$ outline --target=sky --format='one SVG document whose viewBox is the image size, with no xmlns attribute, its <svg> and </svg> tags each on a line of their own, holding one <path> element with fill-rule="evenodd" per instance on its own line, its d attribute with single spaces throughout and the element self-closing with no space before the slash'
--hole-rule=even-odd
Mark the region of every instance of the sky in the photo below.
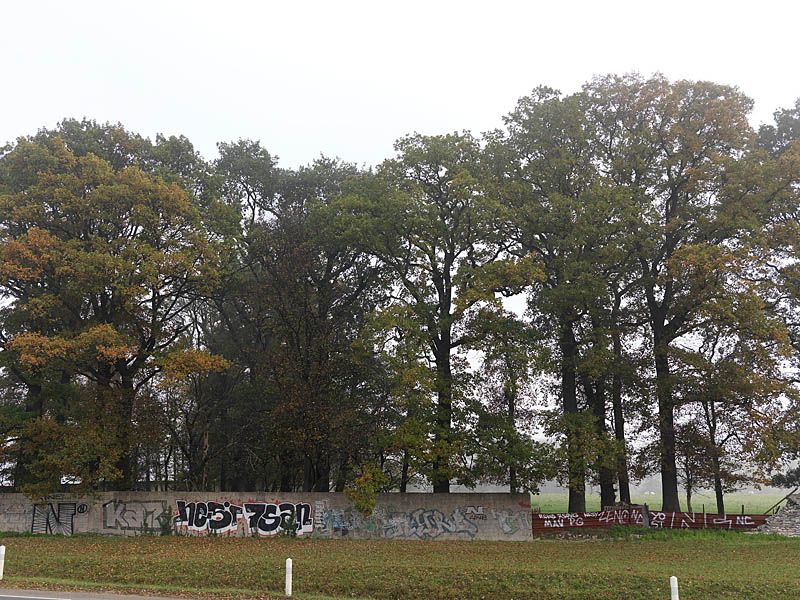
<svg viewBox="0 0 800 600">
<path fill-rule="evenodd" d="M 673 79 L 704 79 L 738 86 L 755 101 L 753 124 L 769 121 L 775 108 L 791 106 L 800 95 L 800 47 L 797 36 L 800 3 L 786 0 L 749 2 L 708 0 L 511 2 L 507 1 L 327 1 L 285 0 L 281 2 L 196 1 L 24 1 L 3 3 L 0 20 L 0 144 L 51 126 L 67 116 L 123 123 L 128 129 L 151 137 L 158 133 L 187 136 L 207 159 L 216 157 L 216 142 L 257 138 L 287 168 L 309 163 L 321 154 L 371 166 L 392 155 L 392 142 L 407 133 L 435 134 L 467 129 L 477 133 L 496 128 L 520 97 L 543 84 L 571 93 L 595 75 L 636 71 L 646 75 L 658 71 Z"/>
</svg>

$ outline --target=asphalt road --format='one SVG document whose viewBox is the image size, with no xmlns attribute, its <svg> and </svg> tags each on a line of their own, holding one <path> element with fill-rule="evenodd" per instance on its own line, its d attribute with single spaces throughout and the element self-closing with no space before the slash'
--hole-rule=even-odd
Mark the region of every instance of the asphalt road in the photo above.
<svg viewBox="0 0 800 600">
<path fill-rule="evenodd" d="M 38 590 L 25 590 L 0 588 L 0 600 L 186 600 L 184 599 L 172 599 L 165 597 L 160 597 L 115 594 L 109 593 L 58 592 Z"/>
</svg>

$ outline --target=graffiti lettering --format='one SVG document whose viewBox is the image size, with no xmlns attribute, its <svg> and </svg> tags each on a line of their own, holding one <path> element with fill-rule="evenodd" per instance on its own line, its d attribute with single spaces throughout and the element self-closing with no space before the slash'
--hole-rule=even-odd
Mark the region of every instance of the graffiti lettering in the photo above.
<svg viewBox="0 0 800 600">
<path fill-rule="evenodd" d="M 310 505 L 305 503 L 283 503 L 279 504 L 263 503 L 246 503 L 238 505 L 227 502 L 193 502 L 177 501 L 177 513 L 175 521 L 176 526 L 190 533 L 201 534 L 230 534 L 238 531 L 241 523 L 245 533 L 264 537 L 276 534 L 281 531 L 294 531 L 298 536 L 312 532 L 314 527 Z"/>
<path fill-rule="evenodd" d="M 394 515 L 384 527 L 384 537 L 399 538 L 435 539 L 442 535 L 453 535 L 473 538 L 478 531 L 478 527 L 461 513 L 460 509 L 456 507 L 448 518 L 438 509 L 418 509 L 410 513 L 402 513 Z"/>
<path fill-rule="evenodd" d="M 564 528 L 564 519 L 544 519 L 544 527 L 549 528 L 557 527 L 558 528 Z"/>
<path fill-rule="evenodd" d="M 136 531 L 140 532 L 155 531 L 171 526 L 171 515 L 166 501 L 150 501 L 146 502 L 113 500 L 103 504 L 103 526 L 107 529 L 119 529 L 125 531 Z"/>
<path fill-rule="evenodd" d="M 730 529 L 733 524 L 733 520 L 725 515 L 721 515 L 713 519 L 712 523 L 715 528 Z"/>
<path fill-rule="evenodd" d="M 635 508 L 589 513 L 567 514 L 533 514 L 533 531 L 567 527 L 578 528 L 603 528 L 615 525 L 644 525 L 644 517 L 641 509 Z M 711 528 L 720 529 L 754 529 L 765 522 L 766 515 L 747 515 L 735 516 L 701 513 L 661 512 L 650 512 L 650 528 L 674 528 L 697 529 Z"/>
<path fill-rule="evenodd" d="M 33 511 L 33 516 L 31 526 L 31 532 L 35 534 L 51 534 L 72 535 L 73 531 L 73 522 L 76 511 L 76 503 L 58 503 L 56 508 L 51 502 L 47 504 L 34 504 Z"/>
<path fill-rule="evenodd" d="M 327 507 L 327 502 L 323 501 L 316 501 L 314 508 L 314 528 L 319 532 L 324 532 L 326 529 L 326 523 L 325 514 Z"/>
<path fill-rule="evenodd" d="M 531 530 L 531 524 L 528 518 L 529 513 L 492 509 L 492 513 L 504 535 L 513 535 L 522 529 Z"/>
<path fill-rule="evenodd" d="M 466 516 L 471 520 L 487 520 L 487 515 L 485 514 L 485 510 L 483 506 L 467 506 L 465 509 Z"/>
</svg>

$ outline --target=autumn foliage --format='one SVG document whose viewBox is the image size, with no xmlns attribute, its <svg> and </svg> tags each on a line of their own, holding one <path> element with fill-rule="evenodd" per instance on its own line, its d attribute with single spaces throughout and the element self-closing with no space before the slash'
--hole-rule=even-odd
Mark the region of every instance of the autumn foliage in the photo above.
<svg viewBox="0 0 800 600">
<path fill-rule="evenodd" d="M 664 510 L 675 510 L 699 488 L 715 489 L 719 513 L 729 489 L 766 482 L 800 454 L 798 416 L 800 189 L 800 105 L 776 112 L 774 123 L 754 129 L 747 118 L 753 103 L 739 89 L 714 83 L 611 75 L 593 79 L 572 95 L 541 86 L 525 97 L 487 134 L 408 135 L 397 141 L 394 155 L 371 170 L 324 157 L 303 168 L 287 169 L 257 141 L 222 143 L 215 161 L 204 160 L 185 137 L 142 138 L 118 125 L 68 120 L 0 150 L 0 416 L 4 483 L 38 497 L 62 488 L 347 491 L 367 513 L 376 493 L 420 486 L 448 493 L 452 484 L 493 483 L 518 492 L 556 478 L 570 490 L 570 511 L 584 510 L 587 485 L 597 483 L 603 504 L 630 500 L 630 483 L 649 474 L 661 477 Z"/>
</svg>

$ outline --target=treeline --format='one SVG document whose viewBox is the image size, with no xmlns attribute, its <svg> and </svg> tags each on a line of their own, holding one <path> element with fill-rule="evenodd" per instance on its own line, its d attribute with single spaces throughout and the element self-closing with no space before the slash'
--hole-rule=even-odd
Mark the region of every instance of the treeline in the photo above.
<svg viewBox="0 0 800 600">
<path fill-rule="evenodd" d="M 800 448 L 797 371 L 800 354 L 800 101 L 757 130 L 747 120 L 753 103 L 736 88 L 712 83 L 626 76 L 597 77 L 573 95 L 539 87 L 503 119 L 504 127 L 486 134 L 408 135 L 395 144 L 396 155 L 371 170 L 323 157 L 305 168 L 287 169 L 257 141 L 221 143 L 217 160 L 205 161 L 185 137 L 144 138 L 117 125 L 70 120 L 9 145 L 0 152 L 0 420 L 3 482 L 34 497 L 62 489 L 352 490 L 359 495 L 423 484 L 446 493 L 452 484 L 492 482 L 520 492 L 555 477 L 569 487 L 569 511 L 584 511 L 587 483 L 599 484 L 603 506 L 630 499 L 630 482 L 659 472 L 665 510 L 680 510 L 679 490 L 714 489 L 722 512 L 726 490 L 761 482 L 796 459 Z"/>
</svg>

